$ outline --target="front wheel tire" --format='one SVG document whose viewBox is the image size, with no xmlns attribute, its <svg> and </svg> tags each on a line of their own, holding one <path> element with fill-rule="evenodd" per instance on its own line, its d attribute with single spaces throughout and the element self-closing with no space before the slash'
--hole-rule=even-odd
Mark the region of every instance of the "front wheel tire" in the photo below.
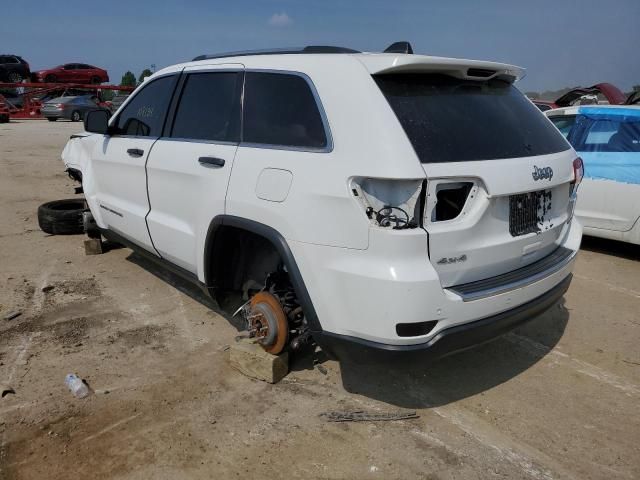
<svg viewBox="0 0 640 480">
<path fill-rule="evenodd" d="M 73 111 L 70 118 L 72 122 L 77 122 L 81 120 L 81 115 L 79 111 Z"/>
</svg>

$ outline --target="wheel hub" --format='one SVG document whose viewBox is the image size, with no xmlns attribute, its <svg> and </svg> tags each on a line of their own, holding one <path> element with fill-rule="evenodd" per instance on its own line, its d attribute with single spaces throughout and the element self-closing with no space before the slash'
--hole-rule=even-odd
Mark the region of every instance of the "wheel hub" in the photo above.
<svg viewBox="0 0 640 480">
<path fill-rule="evenodd" d="M 260 339 L 258 341 L 267 353 L 277 354 L 281 353 L 286 344 L 288 336 L 288 325 L 286 316 L 277 298 L 269 292 L 259 292 L 251 299 L 249 311 L 247 317 L 250 336 Z"/>
</svg>

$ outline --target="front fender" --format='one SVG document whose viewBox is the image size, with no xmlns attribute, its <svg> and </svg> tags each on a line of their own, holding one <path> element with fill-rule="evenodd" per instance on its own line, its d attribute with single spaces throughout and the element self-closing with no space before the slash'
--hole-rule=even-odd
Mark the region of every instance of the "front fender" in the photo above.
<svg viewBox="0 0 640 480">
<path fill-rule="evenodd" d="M 93 176 L 91 160 L 93 151 L 104 136 L 101 135 L 88 133 L 81 133 L 72 135 L 62 151 L 61 157 L 66 169 L 73 169 L 79 171 L 82 177 L 82 185 L 86 200 L 94 218 L 99 227 L 105 228 L 106 224 L 102 220 L 101 213 L 97 200 L 97 195 L 95 183 Z"/>
</svg>

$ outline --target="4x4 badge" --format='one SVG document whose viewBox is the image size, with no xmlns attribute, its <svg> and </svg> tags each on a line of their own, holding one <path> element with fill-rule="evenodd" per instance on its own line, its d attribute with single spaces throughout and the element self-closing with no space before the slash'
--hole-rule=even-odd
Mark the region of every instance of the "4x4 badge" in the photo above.
<svg viewBox="0 0 640 480">
<path fill-rule="evenodd" d="M 464 254 L 458 257 L 444 257 L 440 259 L 437 263 L 441 265 L 453 264 L 458 263 L 464 262 L 468 259 L 467 258 L 466 254 Z"/>
<path fill-rule="evenodd" d="M 551 180 L 553 176 L 553 170 L 551 167 L 547 167 L 539 168 L 536 166 L 534 166 L 534 170 L 532 174 L 533 179 L 536 181 L 540 180 L 545 179 Z"/>
</svg>

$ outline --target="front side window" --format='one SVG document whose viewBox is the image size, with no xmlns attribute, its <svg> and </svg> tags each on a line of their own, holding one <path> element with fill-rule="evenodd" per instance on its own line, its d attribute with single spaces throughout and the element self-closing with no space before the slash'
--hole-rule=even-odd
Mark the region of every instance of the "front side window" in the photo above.
<svg viewBox="0 0 640 480">
<path fill-rule="evenodd" d="M 159 78 L 147 84 L 139 91 L 135 95 L 119 115 L 115 124 L 118 134 L 125 135 L 157 137 L 161 135 L 164 121 L 175 85 L 176 75 L 172 75 Z"/>
<path fill-rule="evenodd" d="M 176 112 L 170 137 L 211 141 L 239 142 L 240 113 L 240 94 L 241 74 L 236 72 L 222 72 L 210 73 L 189 73 L 185 83 Z"/>
<path fill-rule="evenodd" d="M 557 130 L 529 100 L 509 82 L 496 79 L 485 81 L 463 80 L 440 74 L 392 74 L 375 76 L 374 79 L 393 110 L 422 163 L 454 162 L 514 158 L 550 154 L 568 150 L 570 146 Z"/>
<path fill-rule="evenodd" d="M 282 73 L 247 72 L 245 80 L 242 143 L 247 143 L 308 149 L 325 149 L 328 145 L 328 141 L 319 107 L 309 84 L 302 76 Z"/>
</svg>

